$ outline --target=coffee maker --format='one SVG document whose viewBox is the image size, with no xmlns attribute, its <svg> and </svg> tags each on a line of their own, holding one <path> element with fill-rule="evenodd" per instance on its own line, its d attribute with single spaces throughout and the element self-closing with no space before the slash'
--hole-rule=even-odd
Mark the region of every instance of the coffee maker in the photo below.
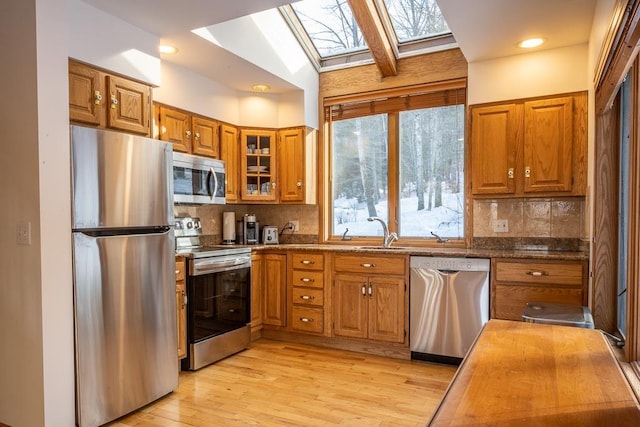
<svg viewBox="0 0 640 427">
<path fill-rule="evenodd" d="M 256 219 L 256 214 L 245 214 L 243 218 L 243 228 L 244 244 L 248 245 L 259 244 L 259 224 Z"/>
</svg>

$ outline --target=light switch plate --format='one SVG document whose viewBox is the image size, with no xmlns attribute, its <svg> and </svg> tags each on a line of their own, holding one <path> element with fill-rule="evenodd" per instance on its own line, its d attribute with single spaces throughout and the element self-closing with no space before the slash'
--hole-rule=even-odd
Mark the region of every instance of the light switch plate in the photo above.
<svg viewBox="0 0 640 427">
<path fill-rule="evenodd" d="M 17 244 L 22 245 L 31 245 L 30 222 L 19 222 L 16 226 L 16 240 Z"/>
</svg>

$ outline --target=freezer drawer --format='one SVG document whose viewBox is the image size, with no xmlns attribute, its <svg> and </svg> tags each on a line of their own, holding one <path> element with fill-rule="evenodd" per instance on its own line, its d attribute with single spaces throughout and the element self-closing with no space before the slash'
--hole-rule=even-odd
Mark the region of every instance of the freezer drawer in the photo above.
<svg viewBox="0 0 640 427">
<path fill-rule="evenodd" d="M 73 233 L 74 251 L 74 307 L 76 338 L 76 393 L 78 422 L 81 427 L 100 425 L 134 410 L 174 390 L 178 383 L 178 371 L 173 229 L 163 233 L 94 237 L 77 232 Z"/>
</svg>

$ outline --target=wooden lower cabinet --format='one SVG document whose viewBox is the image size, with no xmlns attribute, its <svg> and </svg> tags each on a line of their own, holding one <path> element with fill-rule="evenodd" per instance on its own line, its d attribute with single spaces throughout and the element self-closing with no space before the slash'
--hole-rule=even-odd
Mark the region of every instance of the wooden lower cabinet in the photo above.
<svg viewBox="0 0 640 427">
<path fill-rule="evenodd" d="M 377 256 L 335 255 L 334 260 L 334 269 L 336 273 L 334 277 L 333 308 L 333 332 L 337 336 L 368 339 L 387 342 L 404 343 L 406 339 L 406 319 L 407 293 L 406 278 L 408 256 Z"/>
<path fill-rule="evenodd" d="M 187 301 L 186 294 L 186 261 L 184 257 L 176 257 L 175 265 L 176 279 L 176 297 L 177 319 L 178 348 L 177 351 L 179 360 L 185 358 L 187 354 L 186 323 L 187 318 L 186 311 L 187 311 L 186 306 Z"/>
<path fill-rule="evenodd" d="M 288 309 L 290 317 L 289 327 L 292 332 L 319 334 L 328 333 L 325 321 L 325 296 L 326 288 L 324 282 L 325 257 L 323 253 L 300 252 L 289 254 L 288 283 L 289 296 Z"/>
<path fill-rule="evenodd" d="M 583 306 L 587 306 L 587 261 L 560 261 L 496 259 L 492 259 L 491 304 L 491 318 L 514 320 L 521 320 L 527 302 L 539 302 L 558 303 Z"/>
<path fill-rule="evenodd" d="M 286 277 L 287 257 L 285 254 L 265 253 L 262 256 L 263 270 L 263 302 L 262 321 L 263 325 L 280 326 L 286 326 Z"/>
<path fill-rule="evenodd" d="M 262 255 L 254 252 L 251 259 L 251 330 L 252 334 L 262 329 L 263 323 L 263 282 L 264 272 Z"/>
</svg>

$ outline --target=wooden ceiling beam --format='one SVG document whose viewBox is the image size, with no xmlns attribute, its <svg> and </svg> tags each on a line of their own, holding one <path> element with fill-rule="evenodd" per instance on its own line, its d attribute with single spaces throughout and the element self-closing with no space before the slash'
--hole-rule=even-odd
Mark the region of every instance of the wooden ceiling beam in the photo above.
<svg viewBox="0 0 640 427">
<path fill-rule="evenodd" d="M 347 0 L 352 10 L 354 17 L 358 23 L 374 59 L 375 62 L 383 77 L 397 76 L 397 63 L 391 43 L 387 35 L 373 0 Z"/>
</svg>

